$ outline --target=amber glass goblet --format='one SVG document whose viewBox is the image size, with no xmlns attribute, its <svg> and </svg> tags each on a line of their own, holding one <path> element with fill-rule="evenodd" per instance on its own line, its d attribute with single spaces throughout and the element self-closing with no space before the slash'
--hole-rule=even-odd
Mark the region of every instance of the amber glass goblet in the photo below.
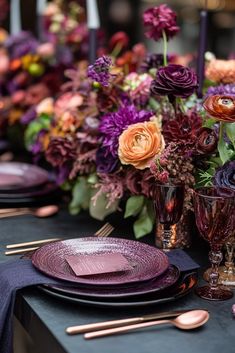
<svg viewBox="0 0 235 353">
<path fill-rule="evenodd" d="M 166 184 L 156 184 L 154 192 L 154 203 L 156 215 L 159 223 L 163 224 L 162 234 L 159 235 L 162 241 L 162 246 L 163 250 L 168 250 L 174 247 L 174 242 L 176 242 L 176 239 L 172 239 L 173 232 L 172 231 L 172 226 L 176 224 L 180 220 L 182 213 L 183 209 L 184 197 L 184 184 L 178 184 L 176 185 L 168 183 Z"/>
<path fill-rule="evenodd" d="M 215 187 L 206 187 L 195 190 L 194 195 L 194 206 L 196 222 L 199 232 L 204 239 L 209 242 L 211 249 L 209 256 L 211 264 L 211 271 L 209 275 L 209 285 L 196 288 L 196 293 L 202 298 L 210 300 L 225 300 L 231 298 L 233 295 L 232 291 L 224 286 L 218 284 L 219 274 L 218 269 L 222 258 L 222 254 L 221 250 L 223 245 L 226 241 L 233 233 L 235 225 L 235 193 L 230 189 Z"/>
</svg>

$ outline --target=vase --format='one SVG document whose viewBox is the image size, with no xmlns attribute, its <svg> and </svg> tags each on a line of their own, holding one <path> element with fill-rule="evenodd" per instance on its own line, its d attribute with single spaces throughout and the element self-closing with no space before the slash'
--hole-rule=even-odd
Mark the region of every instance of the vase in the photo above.
<svg viewBox="0 0 235 353">
<path fill-rule="evenodd" d="M 194 219 L 193 214 L 191 211 L 184 211 L 184 212 L 179 221 L 179 222 L 171 226 L 171 232 L 169 242 L 169 249 L 183 248 L 187 248 L 190 247 L 192 239 L 192 231 L 194 223 Z M 155 241 L 155 245 L 159 248 L 163 249 L 163 237 L 164 225 L 157 221 L 156 224 Z"/>
</svg>

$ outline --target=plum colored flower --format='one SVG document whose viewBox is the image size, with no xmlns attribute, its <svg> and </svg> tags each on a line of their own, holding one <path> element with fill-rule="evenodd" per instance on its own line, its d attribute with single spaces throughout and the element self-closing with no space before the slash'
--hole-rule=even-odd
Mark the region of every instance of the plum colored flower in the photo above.
<svg viewBox="0 0 235 353">
<path fill-rule="evenodd" d="M 196 141 L 196 153 L 201 154 L 206 154 L 214 152 L 217 147 L 218 139 L 218 137 L 215 131 L 211 129 L 204 127 L 199 130 L 198 135 Z"/>
<path fill-rule="evenodd" d="M 60 167 L 63 165 L 73 161 L 76 157 L 76 149 L 73 141 L 71 141 L 67 138 L 57 137 L 53 138 L 52 138 L 50 142 L 46 151 L 46 158 L 49 163 L 51 163 L 52 166 L 56 167 Z"/>
<path fill-rule="evenodd" d="M 194 144 L 198 137 L 198 134 L 202 126 L 202 121 L 200 116 L 195 112 L 193 111 L 186 114 L 182 114 L 178 115 L 175 119 L 167 121 L 163 125 L 163 131 L 164 137 L 167 142 L 182 142 L 192 144 Z"/>
<path fill-rule="evenodd" d="M 23 125 L 27 125 L 32 121 L 35 119 L 36 119 L 37 115 L 35 108 L 36 107 L 32 107 L 28 109 L 21 117 L 20 121 Z"/>
<path fill-rule="evenodd" d="M 213 95 L 215 96 L 211 96 L 207 97 L 203 104 L 203 106 L 206 111 L 209 115 L 217 120 L 229 123 L 230 122 L 235 122 L 235 98 L 234 96 L 224 95 Z"/>
<path fill-rule="evenodd" d="M 111 58 L 107 56 L 103 56 L 99 58 L 98 58 L 92 66 L 91 64 L 88 68 L 88 77 L 95 81 L 100 83 L 103 86 L 107 87 L 109 85 L 110 79 L 115 75 L 111 75 L 109 71 L 113 63 Z"/>
<path fill-rule="evenodd" d="M 165 67 L 162 67 L 158 70 L 156 75 L 156 79 L 152 81 L 151 90 L 152 94 L 157 95 L 165 95 L 177 97 L 186 98 L 193 94 L 197 87 L 198 86 L 196 73 L 191 69 L 183 66 L 174 64 L 171 64 Z"/>
<path fill-rule="evenodd" d="M 163 31 L 164 31 L 168 40 L 174 36 L 179 30 L 179 28 L 176 23 L 176 13 L 170 9 L 167 5 L 163 4 L 162 5 L 152 8 L 146 10 L 143 15 L 144 26 L 146 26 L 147 30 L 145 33 L 146 37 L 154 39 L 157 42 L 162 36 Z"/>
<path fill-rule="evenodd" d="M 216 172 L 213 180 L 213 184 L 220 187 L 224 187 L 233 189 L 235 192 L 235 161 L 230 161 L 226 163 L 222 166 L 223 167 L 218 168 Z"/>
<path fill-rule="evenodd" d="M 206 69 L 205 74 L 206 78 L 217 83 L 234 83 L 235 79 L 235 60 L 219 60 L 215 59 L 210 61 Z"/>
<path fill-rule="evenodd" d="M 137 169 L 144 169 L 148 167 L 153 159 L 165 148 L 164 139 L 162 135 L 159 127 L 157 123 L 153 121 L 149 121 L 147 122 L 143 122 L 131 125 L 120 135 L 119 140 L 118 156 L 122 164 L 129 164 L 133 165 Z"/>
<path fill-rule="evenodd" d="M 143 110 L 138 111 L 134 105 L 127 105 L 121 108 L 116 112 L 105 114 L 101 119 L 99 130 L 103 135 L 103 143 L 102 141 L 103 147 L 107 147 L 107 153 L 111 153 L 114 157 L 117 156 L 118 146 L 118 139 L 121 134 L 129 125 L 134 124 L 140 122 L 148 121 L 153 114 L 151 112 Z"/>
<path fill-rule="evenodd" d="M 97 172 L 100 173 L 110 173 L 114 172 L 118 164 L 118 160 L 115 156 L 114 158 L 110 153 L 107 153 L 106 149 L 101 147 L 97 150 L 96 157 Z"/>
<path fill-rule="evenodd" d="M 216 95 L 224 95 L 235 96 L 235 84 L 227 84 L 225 85 L 221 84 L 221 85 L 209 87 L 206 93 L 206 98 L 207 96 Z"/>
</svg>

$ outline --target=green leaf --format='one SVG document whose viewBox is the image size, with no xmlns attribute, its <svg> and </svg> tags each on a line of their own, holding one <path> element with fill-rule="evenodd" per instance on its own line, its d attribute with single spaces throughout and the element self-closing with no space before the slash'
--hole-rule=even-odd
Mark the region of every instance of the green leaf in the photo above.
<svg viewBox="0 0 235 353">
<path fill-rule="evenodd" d="M 126 218 L 132 216 L 136 216 L 141 210 L 144 204 L 144 196 L 140 195 L 138 196 L 132 196 L 127 200 L 125 213 L 124 218 Z"/>
<path fill-rule="evenodd" d="M 232 143 L 235 149 L 235 123 L 228 123 L 224 125 L 226 126 L 225 127 L 226 133 L 228 137 Z"/>
<path fill-rule="evenodd" d="M 70 202 L 69 209 L 72 214 L 77 214 L 79 213 L 81 209 L 88 209 L 89 205 L 91 192 L 90 191 L 90 186 L 87 182 L 86 178 L 84 177 L 78 177 L 77 181 L 72 190 L 72 201 Z"/>
<path fill-rule="evenodd" d="M 117 200 L 114 202 L 108 207 L 107 208 L 108 200 L 105 194 L 103 193 L 101 193 L 98 197 L 95 204 L 91 196 L 89 206 L 89 212 L 92 217 L 99 220 L 103 220 L 106 216 L 117 211 L 120 200 Z M 98 191 L 94 191 L 93 194 L 94 194 Z"/>
<path fill-rule="evenodd" d="M 224 130 L 224 123 L 221 122 L 220 125 L 219 139 L 218 146 L 219 155 L 223 164 L 227 162 L 230 158 L 230 155 L 225 143 L 223 134 Z"/>
<path fill-rule="evenodd" d="M 139 217 L 134 223 L 134 232 L 136 239 L 138 239 L 144 236 L 152 231 L 154 223 L 152 218 L 148 213 L 147 207 L 145 206 L 142 211 Z"/>
<path fill-rule="evenodd" d="M 203 127 L 210 128 L 211 128 L 216 124 L 216 120 L 212 118 L 209 118 L 205 120 L 203 124 Z"/>
</svg>

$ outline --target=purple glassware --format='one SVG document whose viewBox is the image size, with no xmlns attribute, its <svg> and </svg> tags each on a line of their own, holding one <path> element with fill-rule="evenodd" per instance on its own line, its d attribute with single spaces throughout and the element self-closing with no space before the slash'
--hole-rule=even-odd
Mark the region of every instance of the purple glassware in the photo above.
<svg viewBox="0 0 235 353">
<path fill-rule="evenodd" d="M 232 291 L 224 286 L 218 285 L 219 274 L 218 269 L 219 265 L 222 260 L 222 254 L 221 249 L 226 240 L 233 234 L 235 226 L 235 192 L 231 189 L 216 187 L 205 187 L 196 190 L 194 193 L 194 207 L 197 227 L 202 237 L 210 244 L 211 250 L 209 254 L 209 258 L 212 265 L 211 271 L 209 275 L 209 285 L 197 288 L 196 293 L 202 298 L 210 300 L 223 300 L 230 299 L 233 295 Z"/>
<path fill-rule="evenodd" d="M 173 247 L 172 240 L 172 226 L 176 224 L 180 220 L 182 213 L 183 209 L 184 197 L 184 184 L 166 184 L 156 184 L 154 192 L 154 204 L 157 218 L 160 223 L 164 225 L 163 230 L 163 234 L 161 235 L 163 248 L 165 251 Z"/>
</svg>

